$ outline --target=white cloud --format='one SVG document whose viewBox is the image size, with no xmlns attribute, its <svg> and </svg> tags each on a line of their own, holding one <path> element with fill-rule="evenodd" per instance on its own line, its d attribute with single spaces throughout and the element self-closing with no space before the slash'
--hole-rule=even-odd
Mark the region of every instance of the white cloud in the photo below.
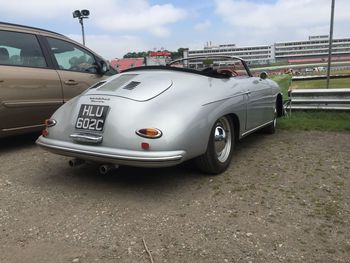
<svg viewBox="0 0 350 263">
<path fill-rule="evenodd" d="M 84 9 L 88 6 L 96 5 L 96 1 L 90 0 L 76 0 L 72 1 L 66 0 L 55 1 L 39 0 L 32 0 L 26 2 L 19 0 L 12 0 L 8 1 L 0 1 L 0 14 L 2 15 L 19 17 L 26 18 L 51 19 L 63 19 L 67 16 L 72 17 L 72 12 L 77 9 Z"/>
<path fill-rule="evenodd" d="M 148 46 L 141 38 L 133 36 L 126 35 L 122 36 L 98 35 L 86 35 L 86 46 L 94 51 L 106 59 L 111 60 L 115 58 L 121 58 L 127 53 L 131 51 L 139 52 L 144 51 L 149 49 Z M 81 35 L 69 35 L 67 36 L 81 43 Z"/>
<path fill-rule="evenodd" d="M 139 1 L 144 3 L 143 5 L 133 9 L 122 7 L 115 14 L 111 15 L 107 15 L 96 19 L 97 24 L 102 28 L 113 31 L 119 31 L 142 30 L 150 32 L 158 36 L 168 36 L 168 31 L 164 26 L 168 24 L 174 23 L 182 19 L 186 16 L 186 12 L 184 10 L 176 8 L 171 4 L 148 6 L 150 5 L 146 5 L 145 1 Z"/>
<path fill-rule="evenodd" d="M 220 0 L 188 1 L 186 8 L 179 8 L 185 1 L 167 0 L 56 0 L 0 0 L 0 19 L 6 21 L 44 28 L 65 34 L 76 33 L 75 39 L 81 42 L 80 27 L 77 20 L 72 18 L 72 12 L 77 9 L 89 9 L 91 13 L 90 18 L 84 21 L 87 45 L 100 54 L 109 59 L 122 56 L 128 52 L 151 50 L 157 48 L 164 47 L 169 50 L 176 50 L 180 47 L 202 48 L 208 40 L 216 44 L 235 43 L 240 46 L 263 44 L 273 44 L 274 42 L 300 40 L 307 39 L 308 35 L 329 34 L 330 7 L 331 0 Z M 350 0 L 336 0 L 334 37 L 349 37 L 350 11 Z"/>
<path fill-rule="evenodd" d="M 175 7 L 171 4 L 155 5 L 150 5 L 147 0 L 131 0 L 127 1 L 115 0 L 101 0 L 97 1 L 93 0 L 62 0 L 58 1 L 38 0 L 31 0 L 29 4 L 24 5 L 22 0 L 13 0 L 9 1 L 0 1 L 0 16 L 13 16 L 25 18 L 54 19 L 60 21 L 66 20 L 67 18 L 72 19 L 72 12 L 77 9 L 89 9 L 91 13 L 89 20 L 96 26 L 102 30 L 115 31 L 115 32 L 126 31 L 144 31 L 149 32 L 157 36 L 168 36 L 170 32 L 167 26 L 185 18 L 186 16 L 186 11 Z"/>
<path fill-rule="evenodd" d="M 298 36 L 304 38 L 308 35 L 312 34 L 328 34 L 329 30 L 331 1 L 327 0 L 278 0 L 274 3 L 262 3 L 244 0 L 215 0 L 216 6 L 216 14 L 220 16 L 225 22 L 233 26 L 235 31 L 239 32 L 244 30 L 248 38 L 253 35 L 257 37 L 272 36 L 277 40 L 283 36 L 288 39 Z M 342 25 L 349 22 L 350 0 L 337 0 L 335 8 L 335 32 L 340 35 L 344 34 L 345 27 Z"/>
<path fill-rule="evenodd" d="M 196 24 L 194 27 L 195 31 L 199 32 L 203 32 L 207 30 L 211 27 L 212 23 L 211 25 L 211 21 L 207 20 L 204 21 L 204 22 Z"/>
</svg>

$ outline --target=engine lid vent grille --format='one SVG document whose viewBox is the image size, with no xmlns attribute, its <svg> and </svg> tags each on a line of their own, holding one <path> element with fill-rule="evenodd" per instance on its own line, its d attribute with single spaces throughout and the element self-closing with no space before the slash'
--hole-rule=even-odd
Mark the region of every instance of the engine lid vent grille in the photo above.
<svg viewBox="0 0 350 263">
<path fill-rule="evenodd" d="M 132 81 L 126 85 L 123 89 L 132 90 L 138 86 L 141 82 L 133 81 Z"/>
</svg>

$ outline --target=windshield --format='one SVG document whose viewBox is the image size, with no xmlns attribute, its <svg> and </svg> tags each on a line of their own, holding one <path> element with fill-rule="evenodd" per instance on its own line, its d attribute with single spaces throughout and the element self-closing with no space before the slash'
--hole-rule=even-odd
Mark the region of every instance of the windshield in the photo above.
<svg viewBox="0 0 350 263">
<path fill-rule="evenodd" d="M 198 74 L 210 77 L 219 78 L 244 77 L 250 77 L 252 76 L 246 64 L 242 59 L 236 57 L 226 56 L 199 57 L 194 57 L 175 60 L 169 63 L 165 66 L 147 66 L 131 68 L 123 71 L 124 72 L 139 70 L 149 70 L 153 69 L 160 70 L 170 70 L 189 72 Z"/>
<path fill-rule="evenodd" d="M 169 63 L 169 66 L 187 68 L 203 72 L 224 74 L 234 77 L 239 76 L 250 76 L 249 70 L 245 64 L 241 59 L 235 57 L 225 56 L 213 56 L 209 57 L 208 56 L 204 57 L 195 57 L 180 59 Z"/>
</svg>

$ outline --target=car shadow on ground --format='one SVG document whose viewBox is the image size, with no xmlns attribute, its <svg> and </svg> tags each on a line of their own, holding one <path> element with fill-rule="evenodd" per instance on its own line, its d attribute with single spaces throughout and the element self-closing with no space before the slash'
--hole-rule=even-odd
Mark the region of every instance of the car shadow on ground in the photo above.
<svg viewBox="0 0 350 263">
<path fill-rule="evenodd" d="M 36 133 L 31 133 L 22 135 L 12 136 L 1 138 L 0 139 L 0 154 L 3 153 L 11 151 L 19 150 L 25 148 L 34 146 L 36 141 L 40 134 L 39 132 L 34 132 Z"/>
<path fill-rule="evenodd" d="M 29 149 L 33 150 L 32 155 L 27 157 L 34 172 L 31 176 L 26 176 L 26 183 L 50 189 L 57 188 L 74 190 L 78 192 L 82 188 L 90 192 L 110 190 L 111 191 L 119 191 L 123 189 L 134 193 L 141 189 L 144 191 L 172 192 L 175 188 L 194 187 L 204 181 L 223 176 L 221 175 L 208 175 L 198 170 L 192 160 L 173 167 L 161 168 L 142 168 L 123 166 L 117 169 L 112 170 L 108 173 L 104 175 L 99 173 L 99 165 L 88 163 L 78 167 L 69 167 L 68 162 L 71 158 L 49 153 L 36 146 L 35 142 L 39 134 L 35 133 L 25 135 L 8 137 L 0 139 L 0 154 L 14 153 Z M 264 141 L 270 137 L 269 135 L 253 134 L 235 144 L 235 150 L 231 166 L 235 166 L 238 159 L 244 158 L 246 149 L 258 147 Z M 36 151 L 35 147 L 39 148 Z"/>
<path fill-rule="evenodd" d="M 68 166 L 61 167 L 58 177 L 54 178 L 55 184 L 72 184 L 78 187 L 78 185 L 89 188 L 108 188 L 141 189 L 151 189 L 155 190 L 160 188 L 164 189 L 179 184 L 199 179 L 201 177 L 210 177 L 195 169 L 194 165 L 190 162 L 185 163 L 177 166 L 164 168 L 142 168 L 125 166 L 121 166 L 118 168 L 110 171 L 106 174 L 101 174 L 99 171 L 99 165 L 95 164 L 86 164 L 80 167 L 76 167 L 72 168 Z M 51 174 L 55 177 L 57 175 Z"/>
<path fill-rule="evenodd" d="M 82 187 L 89 190 L 94 189 L 107 190 L 105 189 L 114 190 L 122 189 L 127 190 L 135 190 L 140 189 L 144 190 L 165 192 L 170 191 L 175 187 L 181 187 L 181 185 L 195 185 L 202 181 L 213 179 L 223 175 L 212 175 L 203 173 L 197 169 L 193 161 L 189 161 L 173 167 L 161 168 L 143 168 L 124 166 L 118 168 L 110 171 L 106 174 L 100 174 L 98 164 L 88 163 L 81 166 L 72 168 L 68 166 L 68 162 L 69 158 L 64 158 L 62 162 L 56 164 L 47 176 L 50 177 L 49 181 L 53 181 L 54 185 L 68 184 L 74 187 Z M 235 165 L 236 160 L 235 156 L 244 154 L 245 148 L 258 147 L 260 143 L 270 136 L 259 134 L 254 134 L 245 138 L 236 144 L 236 148 L 233 157 L 234 159 L 231 165 Z"/>
</svg>

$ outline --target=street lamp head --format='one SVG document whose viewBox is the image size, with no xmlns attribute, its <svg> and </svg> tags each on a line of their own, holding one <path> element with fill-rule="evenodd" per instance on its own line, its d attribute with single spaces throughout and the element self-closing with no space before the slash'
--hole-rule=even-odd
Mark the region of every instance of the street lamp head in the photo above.
<svg viewBox="0 0 350 263">
<path fill-rule="evenodd" d="M 82 9 L 84 10 L 75 10 L 73 13 L 73 18 L 78 18 L 82 28 L 83 41 L 83 45 L 85 45 L 85 38 L 84 27 L 83 20 L 84 18 L 88 18 L 89 14 L 90 16 L 90 11 L 86 9 Z"/>
<path fill-rule="evenodd" d="M 90 15 L 90 11 L 85 9 L 83 10 L 81 10 L 81 14 L 86 17 Z"/>
<path fill-rule="evenodd" d="M 73 18 L 77 18 L 76 17 L 80 18 L 81 16 L 81 12 L 79 10 L 75 10 L 73 13 Z"/>
</svg>

